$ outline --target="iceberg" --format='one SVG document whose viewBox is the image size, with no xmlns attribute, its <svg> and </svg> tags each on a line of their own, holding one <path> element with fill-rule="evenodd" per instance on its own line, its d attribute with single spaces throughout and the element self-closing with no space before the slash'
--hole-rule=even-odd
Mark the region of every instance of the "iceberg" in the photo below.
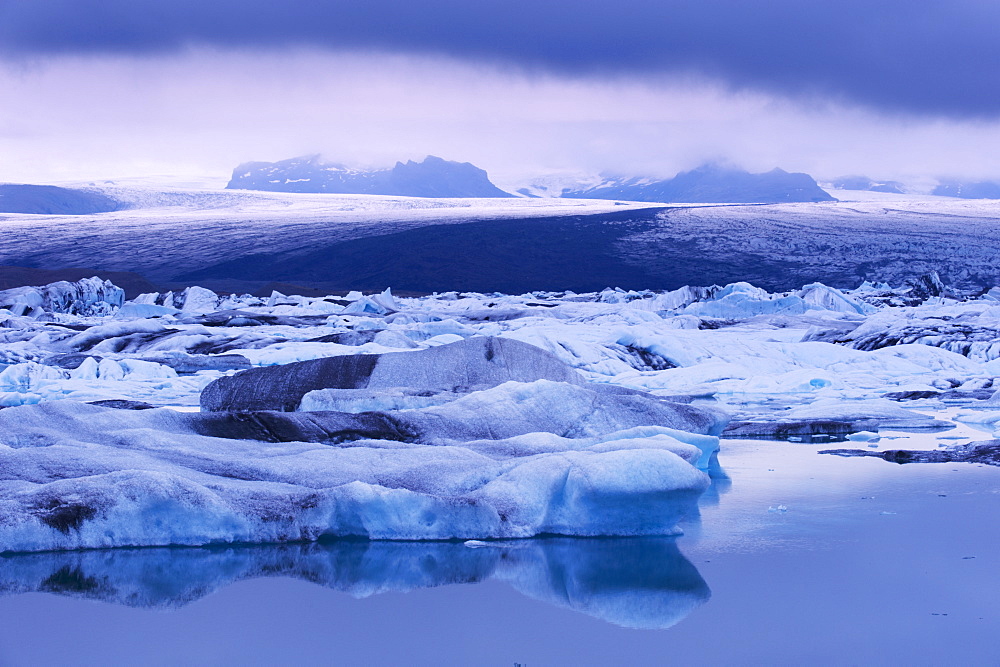
<svg viewBox="0 0 1000 667">
<path fill-rule="evenodd" d="M 500 384 L 505 381 L 532 381 L 540 379 L 577 383 L 584 381 L 574 370 L 544 351 L 514 340 L 500 338 L 476 337 L 421 350 L 380 355 L 354 355 L 333 357 L 245 371 L 234 376 L 221 378 L 206 387 L 201 397 L 202 408 L 209 411 L 232 410 L 295 410 L 305 394 L 316 389 L 337 388 L 347 389 L 405 387 L 448 391 Z"/>
<path fill-rule="evenodd" d="M 483 442 L 436 444 L 358 439 L 337 445 L 297 441 L 276 442 L 210 435 L 223 432 L 231 437 L 246 415 L 182 413 L 164 409 L 119 410 L 63 400 L 0 410 L 0 542 L 5 552 L 139 546 L 282 542 L 353 536 L 377 539 L 464 539 L 521 538 L 543 534 L 590 535 L 666 535 L 676 533 L 676 522 L 690 510 L 709 483 L 707 474 L 694 466 L 702 450 L 670 436 L 576 439 L 541 433 Z"/>
<path fill-rule="evenodd" d="M 0 291 L 0 309 L 4 309 L 17 316 L 26 316 L 36 318 L 45 313 L 62 313 L 89 316 L 111 314 L 124 303 L 125 291 L 110 282 L 97 277 L 93 277 L 74 282 L 61 281 L 40 287 L 21 287 Z"/>
<path fill-rule="evenodd" d="M 888 429 L 918 431 L 936 431 L 955 428 L 953 423 L 906 409 L 887 399 L 852 400 L 819 399 L 808 405 L 798 407 L 761 419 L 737 420 L 729 424 L 725 432 L 728 437 L 741 437 L 783 439 L 821 439 L 825 438 L 861 440 L 858 434 L 867 432 L 878 438 L 878 431 Z"/>
<path fill-rule="evenodd" d="M 728 285 L 717 292 L 708 300 L 694 302 L 684 308 L 683 313 L 705 317 L 734 319 L 751 317 L 756 315 L 787 314 L 798 315 L 804 313 L 807 308 L 806 302 L 800 297 L 793 295 L 784 296 L 771 294 L 744 281 Z"/>
</svg>

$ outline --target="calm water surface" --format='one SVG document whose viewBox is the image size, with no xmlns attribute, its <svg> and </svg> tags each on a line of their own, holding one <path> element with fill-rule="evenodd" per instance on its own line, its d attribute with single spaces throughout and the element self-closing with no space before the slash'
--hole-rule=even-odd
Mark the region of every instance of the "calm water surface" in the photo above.
<svg viewBox="0 0 1000 667">
<path fill-rule="evenodd" d="M 14 556 L 0 559 L 0 665 L 109 664 L 397 664 L 415 665 L 702 664 L 829 664 L 1000 665 L 1000 469 L 966 464 L 892 464 L 876 459 L 850 459 L 815 454 L 822 446 L 772 442 L 726 441 L 721 459 L 724 469 L 679 538 L 597 540 L 560 538 L 498 543 L 476 549 L 457 543 L 392 543 L 338 542 L 329 544 L 210 549 L 156 549 Z M 884 442 L 881 448 L 928 445 L 925 435 Z"/>
</svg>

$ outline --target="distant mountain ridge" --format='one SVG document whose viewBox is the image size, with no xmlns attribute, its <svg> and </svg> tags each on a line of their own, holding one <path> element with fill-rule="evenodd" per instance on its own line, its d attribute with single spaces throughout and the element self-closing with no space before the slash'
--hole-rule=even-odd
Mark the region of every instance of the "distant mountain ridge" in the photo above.
<svg viewBox="0 0 1000 667">
<path fill-rule="evenodd" d="M 875 181 L 865 176 L 845 176 L 834 180 L 832 184 L 834 188 L 845 190 L 858 191 L 865 191 L 880 192 L 898 194 L 904 194 L 905 192 L 903 184 L 897 181 Z"/>
<path fill-rule="evenodd" d="M 514 196 L 498 188 L 490 181 L 486 172 L 471 164 L 449 161 L 430 155 L 420 162 L 397 162 L 392 168 L 370 170 L 350 168 L 340 164 L 322 162 L 320 156 L 315 155 L 274 162 L 249 162 L 238 166 L 226 188 L 280 192 L 388 195 L 399 196 L 456 198 L 461 197 L 498 198 Z"/>
<path fill-rule="evenodd" d="M 693 170 L 679 173 L 674 178 L 661 180 L 637 177 L 610 178 L 599 185 L 577 190 L 563 189 L 561 196 L 569 198 L 620 199 L 632 201 L 662 202 L 721 203 L 771 203 L 836 201 L 806 173 L 790 173 L 778 168 L 768 172 L 755 174 L 743 170 L 713 165 L 705 165 Z"/>
<path fill-rule="evenodd" d="M 988 181 L 973 182 L 969 183 L 954 181 L 943 181 L 933 190 L 932 194 L 940 196 L 954 197 L 968 199 L 1000 199 L 1000 182 Z"/>
</svg>

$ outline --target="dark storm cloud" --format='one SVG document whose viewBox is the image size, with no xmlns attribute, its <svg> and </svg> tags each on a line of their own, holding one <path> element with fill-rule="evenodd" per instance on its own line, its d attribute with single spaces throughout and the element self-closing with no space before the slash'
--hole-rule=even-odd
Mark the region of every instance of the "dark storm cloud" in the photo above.
<svg viewBox="0 0 1000 667">
<path fill-rule="evenodd" d="M 0 51 L 10 58 L 64 54 L 150 55 L 194 45 L 246 49 L 304 46 L 344 50 L 367 50 L 431 54 L 519 66 L 533 70 L 583 76 L 620 74 L 655 78 L 664 74 L 691 73 L 715 77 L 737 88 L 759 89 L 786 95 L 841 99 L 885 110 L 968 117 L 1000 115 L 1000 2 L 965 0 L 828 0 L 684 0 L 284 0 L 0 0 Z"/>
</svg>

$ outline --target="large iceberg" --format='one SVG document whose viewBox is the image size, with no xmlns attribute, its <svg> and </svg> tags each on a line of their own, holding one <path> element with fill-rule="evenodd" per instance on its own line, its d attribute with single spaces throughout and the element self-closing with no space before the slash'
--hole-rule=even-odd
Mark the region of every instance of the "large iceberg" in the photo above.
<svg viewBox="0 0 1000 667">
<path fill-rule="evenodd" d="M 704 452 L 680 432 L 666 429 L 577 438 L 541 433 L 486 440 L 436 444 L 362 439 L 335 445 L 297 441 L 275 442 L 204 434 L 232 435 L 246 415 L 181 413 L 169 410 L 119 410 L 64 401 L 0 410 L 0 541 L 5 551 L 314 540 L 325 536 L 405 539 L 514 538 L 548 533 L 578 535 L 669 535 L 708 484 L 708 475 L 695 467 Z"/>
</svg>

